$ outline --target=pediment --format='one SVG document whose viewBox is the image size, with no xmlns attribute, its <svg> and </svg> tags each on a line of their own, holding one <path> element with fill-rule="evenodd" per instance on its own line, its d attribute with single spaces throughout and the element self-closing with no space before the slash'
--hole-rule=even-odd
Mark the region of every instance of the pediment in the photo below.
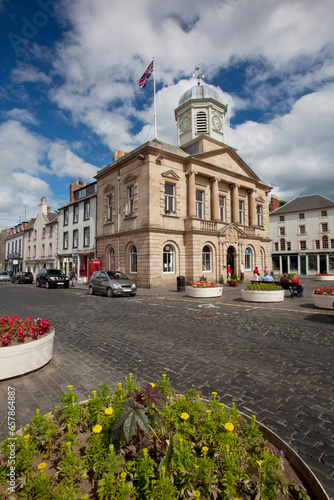
<svg viewBox="0 0 334 500">
<path fill-rule="evenodd" d="M 235 224 L 234 223 L 230 223 L 219 231 L 220 234 L 225 236 L 227 240 L 232 241 L 238 241 L 238 240 L 240 236 L 245 237 L 246 233 L 239 227 Z"/>
<path fill-rule="evenodd" d="M 134 182 L 137 177 L 136 175 L 132 174 L 127 174 L 126 177 L 125 177 L 123 182 L 126 183 Z"/>
<path fill-rule="evenodd" d="M 109 183 L 108 182 L 104 188 L 104 191 L 105 193 L 112 190 L 113 188 L 114 190 L 114 185 L 113 185 Z"/>
<path fill-rule="evenodd" d="M 161 174 L 162 176 L 163 177 L 175 180 L 179 180 L 180 178 L 173 170 L 169 170 L 165 172 L 164 172 Z"/>
<path fill-rule="evenodd" d="M 265 200 L 262 196 L 258 196 L 257 198 L 256 196 L 256 201 L 260 203 L 264 203 L 265 201 Z"/>
<path fill-rule="evenodd" d="M 213 165 L 225 171 L 228 171 L 234 174 L 245 176 L 253 180 L 261 180 L 250 167 L 246 163 L 236 152 L 232 147 L 227 146 L 214 150 L 208 151 L 194 155 L 193 156 L 194 158 L 199 159 L 211 165 Z"/>
</svg>

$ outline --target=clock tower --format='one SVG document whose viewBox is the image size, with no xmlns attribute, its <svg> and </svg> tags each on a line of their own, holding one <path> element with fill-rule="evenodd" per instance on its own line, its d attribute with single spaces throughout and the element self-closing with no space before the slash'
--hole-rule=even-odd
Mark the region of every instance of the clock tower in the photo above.
<svg viewBox="0 0 334 500">
<path fill-rule="evenodd" d="M 226 134 L 225 115 L 227 110 L 227 106 L 223 104 L 220 95 L 212 88 L 199 82 L 182 95 L 179 101 L 179 105 L 175 110 L 175 118 L 177 122 L 178 140 L 178 144 L 181 148 L 201 135 L 205 135 L 222 143 L 225 144 L 227 139 Z"/>
</svg>

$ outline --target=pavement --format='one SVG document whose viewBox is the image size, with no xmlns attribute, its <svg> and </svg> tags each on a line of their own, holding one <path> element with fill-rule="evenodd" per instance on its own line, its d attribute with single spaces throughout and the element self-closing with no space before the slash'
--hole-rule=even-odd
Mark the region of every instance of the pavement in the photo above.
<svg viewBox="0 0 334 500">
<path fill-rule="evenodd" d="M 215 390 L 227 405 L 234 401 L 239 409 L 250 415 L 256 414 L 258 419 L 284 439 L 301 457 L 317 476 L 330 497 L 334 499 L 334 430 L 333 385 L 334 311 L 314 308 L 311 293 L 320 283 L 303 279 L 304 297 L 291 299 L 287 291 L 284 302 L 272 304 L 245 303 L 241 300 L 241 287 L 232 288 L 225 285 L 222 297 L 211 299 L 191 299 L 186 292 L 178 292 L 176 288 L 154 289 L 139 289 L 136 297 L 119 297 L 110 299 L 100 296 L 89 296 L 87 285 L 79 284 L 68 290 L 46 290 L 30 285 L 0 284 L 0 315 L 38 316 L 50 319 L 56 330 L 53 359 L 44 367 L 33 373 L 0 382 L 0 442 L 6 435 L 7 387 L 15 387 L 17 427 L 26 424 L 38 407 L 42 413 L 49 412 L 58 402 L 68 384 L 72 384 L 80 400 L 87 399 L 89 393 L 105 380 L 113 388 L 131 372 L 143 383 L 154 381 L 165 372 L 177 391 L 182 392 L 194 386 L 207 398 Z"/>
</svg>

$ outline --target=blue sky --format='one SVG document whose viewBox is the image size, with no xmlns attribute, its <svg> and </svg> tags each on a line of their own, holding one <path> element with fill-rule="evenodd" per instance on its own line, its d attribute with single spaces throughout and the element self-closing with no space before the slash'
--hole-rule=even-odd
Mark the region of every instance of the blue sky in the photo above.
<svg viewBox="0 0 334 500">
<path fill-rule="evenodd" d="M 333 158 L 334 154 L 334 78 L 332 20 L 334 16 L 334 3 L 329 0 L 196 0 L 0 0 L 0 64 L 0 174 L 1 178 L 0 229 L 36 215 L 41 197 L 45 196 L 53 211 L 67 202 L 70 179 L 93 182 L 96 171 L 112 161 L 114 149 L 129 151 L 154 137 L 153 114 L 153 82 L 151 78 L 143 90 L 136 83 L 154 55 L 156 64 L 158 139 L 177 144 L 174 111 L 183 92 L 194 84 L 194 68 L 200 63 L 205 82 L 217 88 L 230 109 L 230 143 L 258 175 L 273 187 L 273 193 L 287 201 L 301 194 L 318 193 L 334 200 Z"/>
</svg>

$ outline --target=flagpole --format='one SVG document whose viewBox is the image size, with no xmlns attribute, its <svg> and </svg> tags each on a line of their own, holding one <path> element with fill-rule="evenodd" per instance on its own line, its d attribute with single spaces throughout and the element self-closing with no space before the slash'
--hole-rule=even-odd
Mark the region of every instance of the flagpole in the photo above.
<svg viewBox="0 0 334 500">
<path fill-rule="evenodd" d="M 155 61 L 153 56 L 153 68 L 154 86 L 154 120 L 155 134 L 155 138 L 157 138 L 157 117 L 156 100 L 156 87 L 155 70 Z"/>
</svg>

